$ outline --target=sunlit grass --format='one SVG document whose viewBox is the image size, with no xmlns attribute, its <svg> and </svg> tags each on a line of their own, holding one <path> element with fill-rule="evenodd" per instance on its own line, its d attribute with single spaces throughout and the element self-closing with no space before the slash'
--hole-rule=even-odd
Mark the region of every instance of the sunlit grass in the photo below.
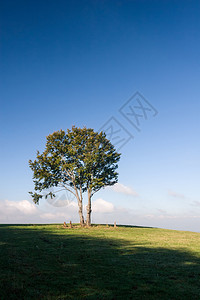
<svg viewBox="0 0 200 300">
<path fill-rule="evenodd" d="M 200 233 L 174 231 L 161 229 L 120 226 L 116 228 L 101 225 L 88 228 L 82 228 L 76 225 L 71 228 L 65 228 L 61 225 L 0 225 L 0 299 L 105 299 L 199 299 L 200 291 Z"/>
</svg>

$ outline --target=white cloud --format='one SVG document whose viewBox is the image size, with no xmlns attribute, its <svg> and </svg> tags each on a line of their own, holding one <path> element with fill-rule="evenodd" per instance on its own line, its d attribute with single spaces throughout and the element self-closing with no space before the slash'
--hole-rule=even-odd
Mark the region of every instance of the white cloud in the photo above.
<svg viewBox="0 0 200 300">
<path fill-rule="evenodd" d="M 158 209 L 158 212 L 165 215 L 167 214 L 167 211 L 162 209 Z"/>
<path fill-rule="evenodd" d="M 37 205 L 30 201 L 26 200 L 16 201 L 12 201 L 7 200 L 3 201 L 0 201 L 0 223 L 8 223 L 12 224 L 25 223 L 43 223 L 48 220 L 49 223 L 54 222 L 61 223 L 65 221 L 74 220 L 74 222 L 78 222 L 78 214 L 77 203 L 73 202 L 74 201 L 70 202 L 68 206 L 64 207 L 56 207 L 48 203 L 47 201 L 43 202 L 39 205 Z"/>
<path fill-rule="evenodd" d="M 5 202 L 5 206 L 16 209 L 17 210 L 23 213 L 24 214 L 32 214 L 36 213 L 37 210 L 36 205 L 33 204 L 26 200 L 18 201 L 20 202 L 10 201 L 6 200 Z"/>
<path fill-rule="evenodd" d="M 105 213 L 109 213 L 114 211 L 114 205 L 111 203 L 100 198 L 92 202 L 92 211 L 94 212 Z"/>
<path fill-rule="evenodd" d="M 195 206 L 199 207 L 200 205 L 200 201 L 193 201 L 191 205 L 194 206 Z"/>
<path fill-rule="evenodd" d="M 92 201 L 92 222 L 99 224 L 114 224 L 115 220 L 119 224 L 138 226 L 149 226 L 172 229 L 200 231 L 200 215 L 196 212 L 189 212 L 182 214 L 169 213 L 162 209 L 158 209 L 154 210 L 150 209 L 134 209 L 136 210 L 116 206 L 110 202 L 100 198 L 99 199 Z M 13 224 L 22 224 L 53 223 L 62 223 L 66 220 L 67 224 L 70 220 L 75 223 L 79 222 L 78 207 L 76 202 L 71 202 L 67 207 L 57 207 L 50 205 L 47 201 L 41 202 L 39 206 L 27 200 L 18 201 L 0 201 L 0 223 Z M 199 202 L 194 201 L 194 205 L 199 205 Z"/>
<path fill-rule="evenodd" d="M 72 208 L 78 209 L 78 203 L 74 201 L 71 201 L 68 206 Z"/>
<path fill-rule="evenodd" d="M 60 218 L 60 217 L 65 220 L 66 216 L 66 214 L 64 213 L 53 213 L 55 214 L 51 213 L 43 213 L 45 214 L 41 214 L 40 217 L 44 219 L 50 220 L 54 220 Z"/>
<path fill-rule="evenodd" d="M 180 193 L 175 192 L 171 190 L 169 190 L 168 192 L 168 196 L 169 195 L 176 198 L 185 199 L 186 198 L 185 195 L 184 195 Z"/>
<path fill-rule="evenodd" d="M 130 187 L 124 185 L 120 183 L 116 183 L 116 184 L 112 186 L 112 188 L 115 192 L 120 193 L 121 193 L 134 196 L 138 196 L 137 192 L 133 189 Z"/>
</svg>

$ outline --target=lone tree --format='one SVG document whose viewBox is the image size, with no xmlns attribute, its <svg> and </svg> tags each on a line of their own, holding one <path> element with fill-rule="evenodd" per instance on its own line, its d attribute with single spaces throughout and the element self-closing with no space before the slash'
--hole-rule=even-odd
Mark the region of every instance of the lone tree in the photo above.
<svg viewBox="0 0 200 300">
<path fill-rule="evenodd" d="M 33 172 L 33 179 L 35 186 L 35 191 L 30 193 L 35 203 L 39 204 L 40 199 L 44 196 L 40 193 L 52 187 L 59 187 L 72 193 L 77 198 L 79 210 L 80 223 L 83 227 L 85 223 L 83 213 L 83 193 L 87 192 L 88 197 L 86 225 L 91 226 L 91 199 L 93 195 L 103 187 L 113 185 L 118 182 L 117 164 L 120 158 L 120 153 L 117 153 L 114 147 L 103 132 L 98 133 L 90 128 L 78 128 L 73 126 L 71 130 L 68 129 L 67 132 L 61 130 L 47 136 L 46 146 L 44 152 L 40 154 L 38 150 L 36 160 L 29 160 L 29 165 Z M 55 197 L 55 193 L 47 192 L 44 198 L 51 197 Z"/>
</svg>

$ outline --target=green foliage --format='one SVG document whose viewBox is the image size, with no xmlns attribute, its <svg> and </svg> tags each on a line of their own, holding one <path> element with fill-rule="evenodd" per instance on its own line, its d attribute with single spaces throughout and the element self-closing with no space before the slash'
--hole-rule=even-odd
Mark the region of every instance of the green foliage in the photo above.
<svg viewBox="0 0 200 300">
<path fill-rule="evenodd" d="M 117 163 L 120 158 L 120 154 L 116 152 L 114 147 L 103 132 L 98 133 L 93 130 L 94 129 L 80 128 L 73 126 L 71 130 L 68 129 L 67 132 L 61 130 L 47 136 L 46 148 L 41 155 L 38 150 L 36 160 L 32 161 L 30 159 L 29 164 L 33 172 L 33 176 L 35 187 L 35 192 L 30 192 L 31 195 L 35 203 L 39 203 L 39 201 L 43 196 L 40 192 L 51 187 L 61 187 L 73 193 L 77 198 L 77 191 L 79 191 L 78 197 L 84 192 L 89 191 L 91 196 L 100 189 L 106 186 L 115 184 L 118 179 L 118 174 L 116 170 L 118 166 Z M 45 196 L 56 196 L 49 193 Z"/>
</svg>

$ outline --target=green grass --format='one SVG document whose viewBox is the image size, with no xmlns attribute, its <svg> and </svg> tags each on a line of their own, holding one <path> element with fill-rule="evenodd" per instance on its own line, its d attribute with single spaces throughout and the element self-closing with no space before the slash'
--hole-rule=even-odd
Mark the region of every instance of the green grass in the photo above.
<svg viewBox="0 0 200 300">
<path fill-rule="evenodd" d="M 200 299 L 200 234 L 196 233 L 175 231 L 151 228 L 145 228 L 121 226 L 116 228 L 103 226 L 94 226 L 90 228 L 82 228 L 78 226 L 65 229 L 60 225 L 0 225 L 0 300 L 17 299 L 21 300 L 26 299 L 123 299 Z"/>
</svg>

